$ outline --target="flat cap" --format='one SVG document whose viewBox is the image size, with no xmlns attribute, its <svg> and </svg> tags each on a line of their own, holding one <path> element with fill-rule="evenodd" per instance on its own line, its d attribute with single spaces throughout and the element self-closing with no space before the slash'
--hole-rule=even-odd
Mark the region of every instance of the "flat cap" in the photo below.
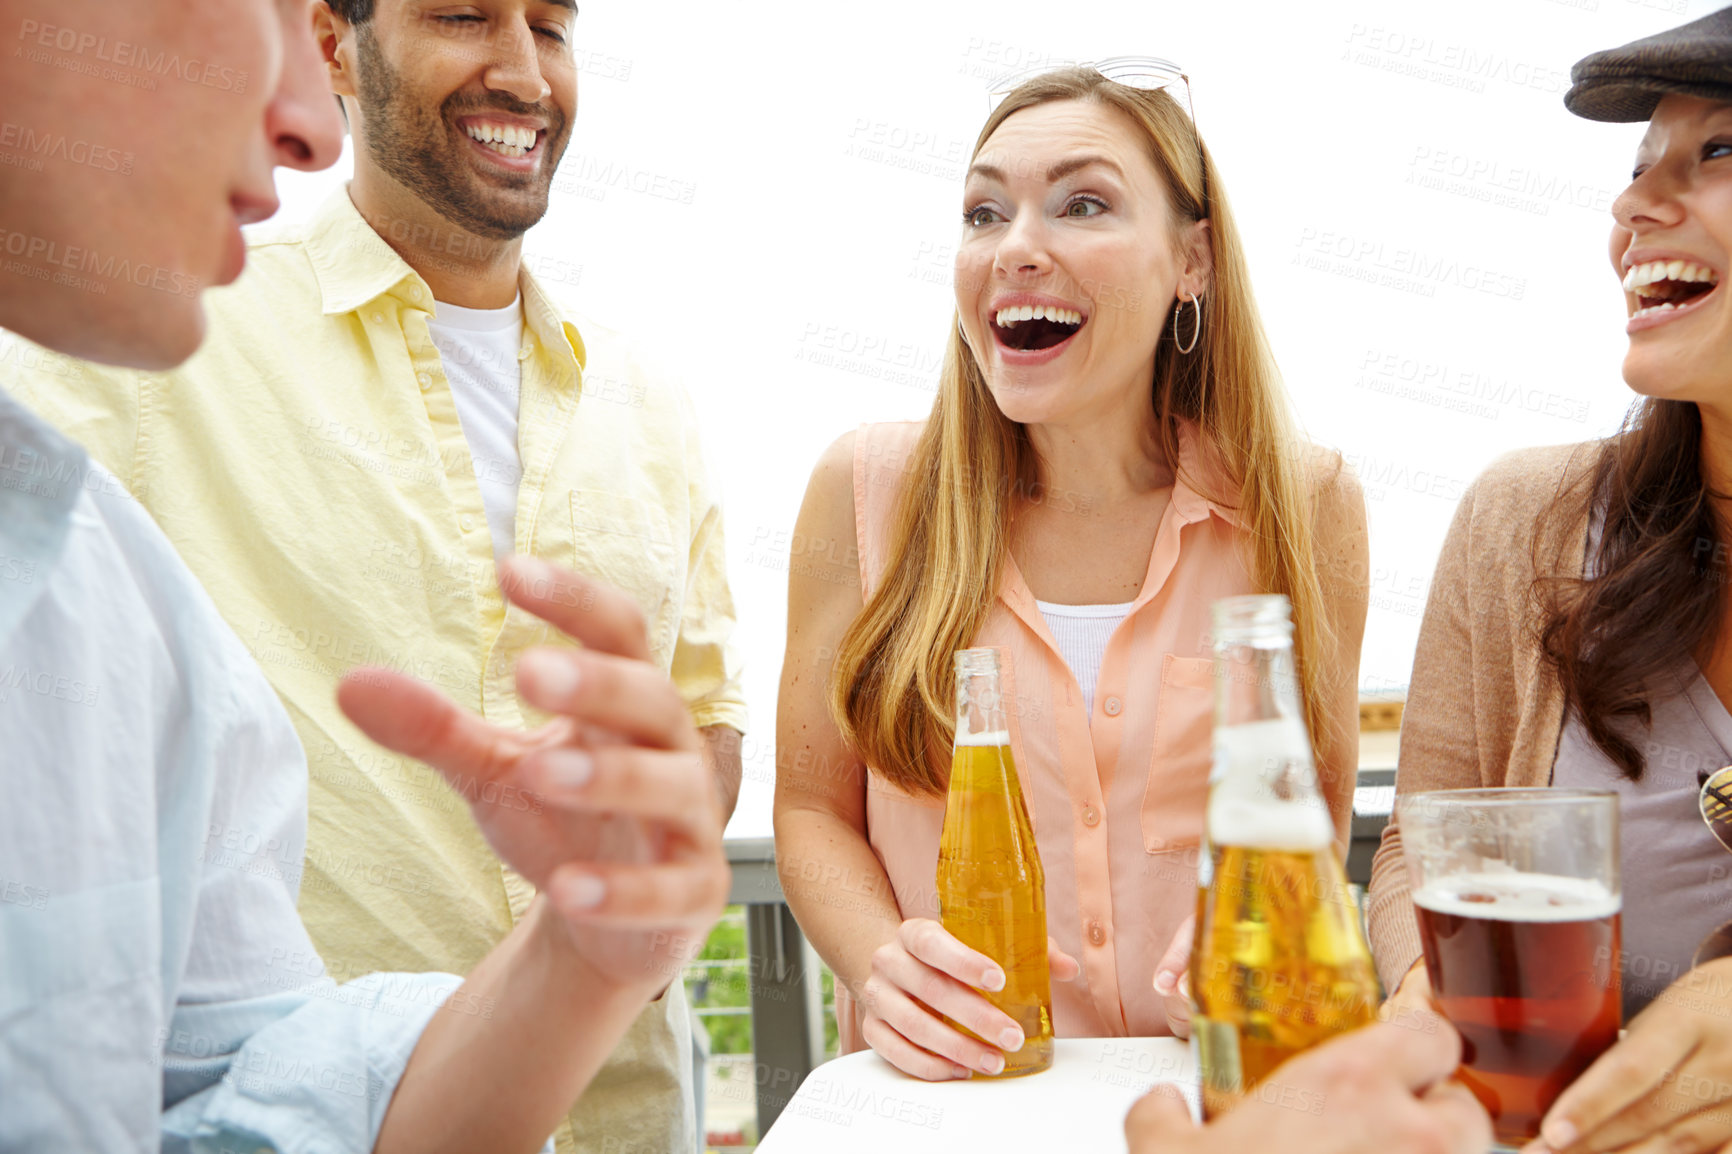
<svg viewBox="0 0 1732 1154">
<path fill-rule="evenodd" d="M 1567 108 L 1578 116 L 1599 121 L 1628 122 L 1649 120 L 1663 95 L 1679 94 L 1732 103 L 1732 6 L 1683 25 L 1620 47 L 1591 54 L 1576 63 L 1571 70 L 1572 85 L 1563 98 Z"/>
</svg>

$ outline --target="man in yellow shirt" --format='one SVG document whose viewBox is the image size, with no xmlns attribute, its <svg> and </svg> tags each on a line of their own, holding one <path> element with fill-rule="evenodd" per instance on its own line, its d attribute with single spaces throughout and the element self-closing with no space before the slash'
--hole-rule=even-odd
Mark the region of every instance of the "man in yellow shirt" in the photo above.
<svg viewBox="0 0 1732 1154">
<path fill-rule="evenodd" d="M 533 889 L 490 852 L 461 798 L 425 766 L 374 747 L 338 711 L 334 689 L 345 670 L 381 664 L 420 678 L 500 725 L 537 725 L 543 718 L 518 698 L 512 672 L 523 650 L 554 639 L 541 621 L 501 598 L 494 563 L 515 551 L 557 562 L 625 590 L 643 609 L 654 662 L 670 675 L 702 736 L 726 816 L 737 795 L 744 706 L 728 642 L 734 618 L 725 576 L 720 512 L 705 477 L 692 410 L 682 392 L 646 369 L 614 334 L 564 315 L 521 264 L 521 234 L 541 218 L 577 105 L 570 0 L 497 0 L 453 10 L 410 0 L 333 0 L 313 6 L 315 29 L 354 138 L 355 177 L 308 223 L 251 236 L 246 273 L 233 287 L 206 295 L 210 336 L 195 357 L 175 372 L 141 373 L 41 355 L 19 393 L 117 474 L 149 510 L 265 670 L 296 725 L 310 764 L 310 829 L 300 911 L 324 964 L 339 981 L 377 970 L 469 972 L 529 909 Z M 689 1152 L 695 1131 L 687 1002 L 678 979 L 638 1020 L 561 1128 L 561 1149 Z M 589 770 L 579 753 L 564 767 L 575 786 Z M 521 809 L 542 803 L 526 793 L 495 800 Z"/>
</svg>

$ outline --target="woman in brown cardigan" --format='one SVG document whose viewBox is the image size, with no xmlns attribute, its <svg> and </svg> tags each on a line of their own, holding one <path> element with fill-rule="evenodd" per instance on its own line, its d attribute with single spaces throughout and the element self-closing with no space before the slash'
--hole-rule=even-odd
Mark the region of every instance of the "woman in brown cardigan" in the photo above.
<svg viewBox="0 0 1732 1154">
<path fill-rule="evenodd" d="M 1620 793 L 1624 894 L 1622 975 L 1629 1034 L 1558 1099 L 1541 1130 L 1552 1150 L 1710 1150 L 1732 1140 L 1732 958 L 1691 965 L 1698 941 L 1732 917 L 1732 858 L 1700 818 L 1696 797 L 1705 774 L 1732 762 L 1732 616 L 1725 602 L 1732 538 L 1732 293 L 1719 283 L 1732 273 L 1732 8 L 1679 28 L 1578 62 L 1566 105 L 1593 120 L 1649 120 L 1630 185 L 1615 201 L 1610 253 L 1629 313 L 1624 379 L 1639 396 L 1621 433 L 1602 442 L 1520 452 L 1492 465 L 1465 496 L 1440 556 L 1419 641 L 1403 729 L 1397 792 L 1503 785 L 1615 788 Z M 1429 989 L 1404 869 L 1399 825 L 1391 821 L 1374 865 L 1369 902 L 1372 943 L 1386 987 L 1402 1002 L 1424 999 Z"/>
</svg>

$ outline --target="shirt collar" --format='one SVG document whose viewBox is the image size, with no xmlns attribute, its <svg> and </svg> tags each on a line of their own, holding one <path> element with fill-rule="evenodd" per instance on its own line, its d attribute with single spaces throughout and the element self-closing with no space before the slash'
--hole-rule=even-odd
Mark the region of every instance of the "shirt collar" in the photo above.
<svg viewBox="0 0 1732 1154">
<path fill-rule="evenodd" d="M 433 297 L 421 277 L 373 228 L 358 211 L 345 186 L 335 191 L 306 224 L 305 249 L 320 288 L 322 313 L 329 316 L 351 312 L 408 282 L 425 294 L 426 307 L 431 311 Z M 568 348 L 580 370 L 586 366 L 586 349 L 575 326 L 563 321 L 556 306 L 525 264 L 521 269 L 519 282 L 527 330 L 542 347 L 558 354 Z"/>
<path fill-rule="evenodd" d="M 526 327 L 543 349 L 552 350 L 556 356 L 568 350 L 580 373 L 587 368 L 587 350 L 576 326 L 563 319 L 557 306 L 530 271 L 525 262 L 519 273 L 519 287 L 522 297 Z"/>
<path fill-rule="evenodd" d="M 1216 449 L 1193 421 L 1179 417 L 1177 424 L 1179 463 L 1171 501 L 1174 509 L 1186 523 L 1201 521 L 1212 515 L 1241 530 L 1249 529 L 1240 510 L 1225 502 L 1237 496 L 1237 487 L 1231 483 L 1230 476 Z"/>
<path fill-rule="evenodd" d="M 307 223 L 304 247 L 320 288 L 323 314 L 337 315 L 353 311 L 408 280 L 426 290 L 419 276 L 357 211 L 345 186 L 335 191 Z"/>
<path fill-rule="evenodd" d="M 82 448 L 45 424 L 0 386 L 0 646 L 8 640 L 50 582 L 49 573 L 58 562 L 70 530 L 72 514 L 90 465 Z"/>
</svg>

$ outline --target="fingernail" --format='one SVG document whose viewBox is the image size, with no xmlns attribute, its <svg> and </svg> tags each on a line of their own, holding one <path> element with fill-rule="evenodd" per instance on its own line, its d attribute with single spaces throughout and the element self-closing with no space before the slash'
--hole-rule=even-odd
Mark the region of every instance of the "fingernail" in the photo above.
<svg viewBox="0 0 1732 1154">
<path fill-rule="evenodd" d="M 546 700 L 569 697 L 576 689 L 578 682 L 577 671 L 568 659 L 559 655 L 543 651 L 531 650 L 521 657 L 519 667 L 527 673 L 537 696 Z"/>
<path fill-rule="evenodd" d="M 1154 979 L 1154 988 L 1156 992 L 1164 996 L 1171 994 L 1175 986 L 1176 975 L 1172 971 L 1163 969 L 1156 973 Z"/>
<path fill-rule="evenodd" d="M 544 772 L 551 785 L 571 789 L 581 788 L 587 784 L 593 775 L 593 762 L 589 755 L 577 750 L 555 750 L 543 755 Z"/>
<path fill-rule="evenodd" d="M 983 1068 L 986 1073 L 993 1075 L 1001 1073 L 1005 1067 L 1005 1057 L 1000 1054 L 994 1054 L 989 1056 L 983 1064 Z"/>
<path fill-rule="evenodd" d="M 970 1077 L 972 1072 L 966 1068 L 960 1065 L 953 1065 L 953 1071 L 956 1078 L 961 1079 L 966 1079 Z"/>
<path fill-rule="evenodd" d="M 1565 1118 L 1548 1119 L 1542 1126 L 1542 1137 L 1545 1144 L 1555 1150 L 1564 1149 L 1576 1141 L 1578 1134 L 1575 1126 Z"/>
<path fill-rule="evenodd" d="M 562 906 L 569 911 L 584 911 L 599 905 L 605 894 L 605 885 L 600 878 L 590 875 L 581 875 L 568 881 L 562 886 Z"/>
<path fill-rule="evenodd" d="M 1189 997 L 1190 993 L 1190 989 L 1188 977 L 1188 973 L 1181 975 L 1178 987 L 1178 992 L 1185 997 Z"/>
<path fill-rule="evenodd" d="M 1017 1027 L 1012 1026 L 1002 1031 L 1000 1035 L 1001 1048 L 1008 1052 L 1015 1052 L 1021 1049 L 1025 1040 L 1023 1032 Z"/>
<path fill-rule="evenodd" d="M 991 968 L 984 973 L 980 987 L 987 990 L 997 991 L 1003 989 L 1005 982 L 1005 976 L 1002 970 L 995 968 Z"/>
</svg>

